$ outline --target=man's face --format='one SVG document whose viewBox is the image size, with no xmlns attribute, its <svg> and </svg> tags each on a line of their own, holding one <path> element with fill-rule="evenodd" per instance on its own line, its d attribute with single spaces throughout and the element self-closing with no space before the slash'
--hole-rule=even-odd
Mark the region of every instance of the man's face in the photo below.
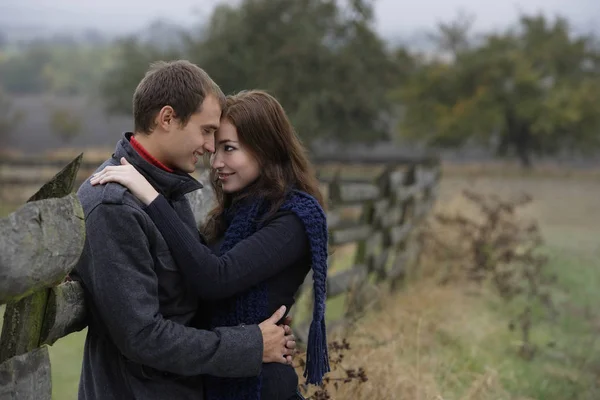
<svg viewBox="0 0 600 400">
<path fill-rule="evenodd" d="M 200 111 L 193 114 L 185 126 L 181 126 L 179 120 L 175 119 L 173 123 L 169 125 L 168 131 L 161 138 L 162 155 L 161 160 L 167 167 L 189 173 L 194 172 L 198 161 L 205 152 L 214 153 L 214 135 L 220 124 L 221 108 L 217 98 L 212 95 L 208 95 L 203 102 Z"/>
</svg>

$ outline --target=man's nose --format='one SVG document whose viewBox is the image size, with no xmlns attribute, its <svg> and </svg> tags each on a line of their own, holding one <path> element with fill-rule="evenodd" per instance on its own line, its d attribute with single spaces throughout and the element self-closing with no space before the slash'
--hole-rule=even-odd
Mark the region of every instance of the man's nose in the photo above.
<svg viewBox="0 0 600 400">
<path fill-rule="evenodd" d="M 208 138 L 207 138 L 203 146 L 205 150 L 211 153 L 214 153 L 215 151 L 215 147 L 214 143 L 215 143 L 213 134 Z"/>
</svg>

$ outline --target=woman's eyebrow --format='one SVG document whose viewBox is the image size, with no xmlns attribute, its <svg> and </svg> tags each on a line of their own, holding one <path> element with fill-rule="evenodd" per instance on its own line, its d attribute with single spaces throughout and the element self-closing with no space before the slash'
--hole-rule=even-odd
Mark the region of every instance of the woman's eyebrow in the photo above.
<svg viewBox="0 0 600 400">
<path fill-rule="evenodd" d="M 236 143 L 238 142 L 230 139 L 221 139 L 223 140 L 219 140 L 218 142 L 219 146 L 220 144 L 224 144 L 228 142 Z"/>
</svg>

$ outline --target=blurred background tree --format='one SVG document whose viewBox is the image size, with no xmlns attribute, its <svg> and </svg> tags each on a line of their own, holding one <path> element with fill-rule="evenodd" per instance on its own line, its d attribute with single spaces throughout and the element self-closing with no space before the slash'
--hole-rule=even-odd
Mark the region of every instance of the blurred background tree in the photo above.
<svg viewBox="0 0 600 400">
<path fill-rule="evenodd" d="M 24 94 L 39 93 L 45 91 L 47 87 L 44 84 L 42 73 L 44 66 L 50 61 L 52 50 L 44 46 L 32 45 L 31 47 L 3 61 L 0 65 L 0 81 L 3 87 L 7 92 Z"/>
<path fill-rule="evenodd" d="M 460 11 L 453 20 L 439 23 L 436 30 L 427 35 L 428 42 L 384 40 L 375 29 L 374 0 L 242 0 L 217 6 L 209 16 L 199 17 L 195 28 L 181 29 L 177 24 L 155 21 L 144 30 L 129 36 L 109 40 L 92 31 L 77 40 L 63 36 L 21 43 L 5 39 L 0 55 L 0 86 L 11 96 L 54 96 L 52 101 L 62 108 L 66 97 L 94 100 L 91 107 L 104 108 L 109 114 L 130 115 L 132 93 L 152 61 L 185 58 L 203 67 L 228 94 L 251 88 L 266 89 L 280 100 L 302 139 L 314 148 L 323 143 L 341 147 L 356 144 L 362 146 L 384 142 L 405 148 L 420 147 L 478 149 L 497 155 L 517 158 L 522 165 L 530 166 L 536 157 L 559 154 L 569 157 L 596 151 L 600 140 L 600 61 L 600 48 L 596 36 L 579 33 L 562 17 L 551 20 L 541 15 L 521 15 L 514 25 L 503 31 L 474 32 L 474 16 Z M 81 118 L 99 137 L 106 135 L 89 122 L 87 113 L 79 112 Z"/>
<path fill-rule="evenodd" d="M 55 108 L 51 113 L 49 122 L 53 133 L 60 138 L 63 143 L 66 144 L 72 141 L 76 137 L 80 135 L 83 131 L 83 125 L 81 120 L 75 115 L 68 110 L 63 108 Z"/>
<path fill-rule="evenodd" d="M 8 93 L 23 94 L 37 94 L 48 93 L 64 95 L 94 94 L 106 71 L 107 66 L 111 65 L 115 50 L 114 46 L 105 44 L 93 45 L 89 44 L 48 42 L 43 39 L 32 43 L 0 60 L 0 84 Z"/>
<path fill-rule="evenodd" d="M 385 122 L 392 105 L 386 98 L 387 89 L 395 78 L 394 62 L 381 38 L 373 31 L 373 4 L 367 0 L 353 0 L 344 9 L 334 0 L 245 0 L 236 6 L 224 5 L 218 6 L 207 24 L 201 30 L 187 34 L 181 53 L 186 58 L 202 66 L 220 85 L 227 95 L 250 87 L 267 90 L 279 99 L 290 116 L 301 137 L 310 142 L 314 139 L 341 139 L 345 141 L 371 141 L 389 138 L 390 128 Z M 122 55 L 118 64 L 106 79 L 103 92 L 113 111 L 129 111 L 132 91 L 146 69 L 149 61 L 157 58 L 159 50 L 151 46 L 134 41 L 122 42 Z"/>
<path fill-rule="evenodd" d="M 166 60 L 180 58 L 182 53 L 176 49 L 170 52 L 161 50 L 159 47 L 143 41 L 135 37 L 127 37 L 117 42 L 115 52 L 115 60 L 107 71 L 102 77 L 99 87 L 100 96 L 104 99 L 106 109 L 109 113 L 118 114 L 132 114 L 132 97 L 137 85 L 142 78 L 151 63 L 158 60 Z"/>
<path fill-rule="evenodd" d="M 489 34 L 479 38 L 468 37 L 466 25 L 459 22 L 453 25 L 439 25 L 438 42 L 451 51 L 451 56 L 423 60 L 405 85 L 397 89 L 392 97 L 404 105 L 405 113 L 399 128 L 401 137 L 424 139 L 432 146 L 460 146 L 474 142 L 493 147 L 499 155 L 515 154 L 524 166 L 531 166 L 531 154 L 554 154 L 563 150 L 588 150 L 597 148 L 600 143 L 600 114 L 597 109 L 600 102 L 600 52 L 592 36 L 572 36 L 568 22 L 562 17 L 550 22 L 543 16 L 528 17 L 522 16 L 517 26 L 502 33 Z"/>
</svg>

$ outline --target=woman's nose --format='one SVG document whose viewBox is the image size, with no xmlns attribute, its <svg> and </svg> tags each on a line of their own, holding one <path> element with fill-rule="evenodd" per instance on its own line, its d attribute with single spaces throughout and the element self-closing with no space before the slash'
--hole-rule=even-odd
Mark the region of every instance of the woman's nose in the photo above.
<svg viewBox="0 0 600 400">
<path fill-rule="evenodd" d="M 211 157 L 211 167 L 215 169 L 222 168 L 224 165 L 222 158 L 219 153 L 219 151 L 216 151 Z"/>
</svg>

